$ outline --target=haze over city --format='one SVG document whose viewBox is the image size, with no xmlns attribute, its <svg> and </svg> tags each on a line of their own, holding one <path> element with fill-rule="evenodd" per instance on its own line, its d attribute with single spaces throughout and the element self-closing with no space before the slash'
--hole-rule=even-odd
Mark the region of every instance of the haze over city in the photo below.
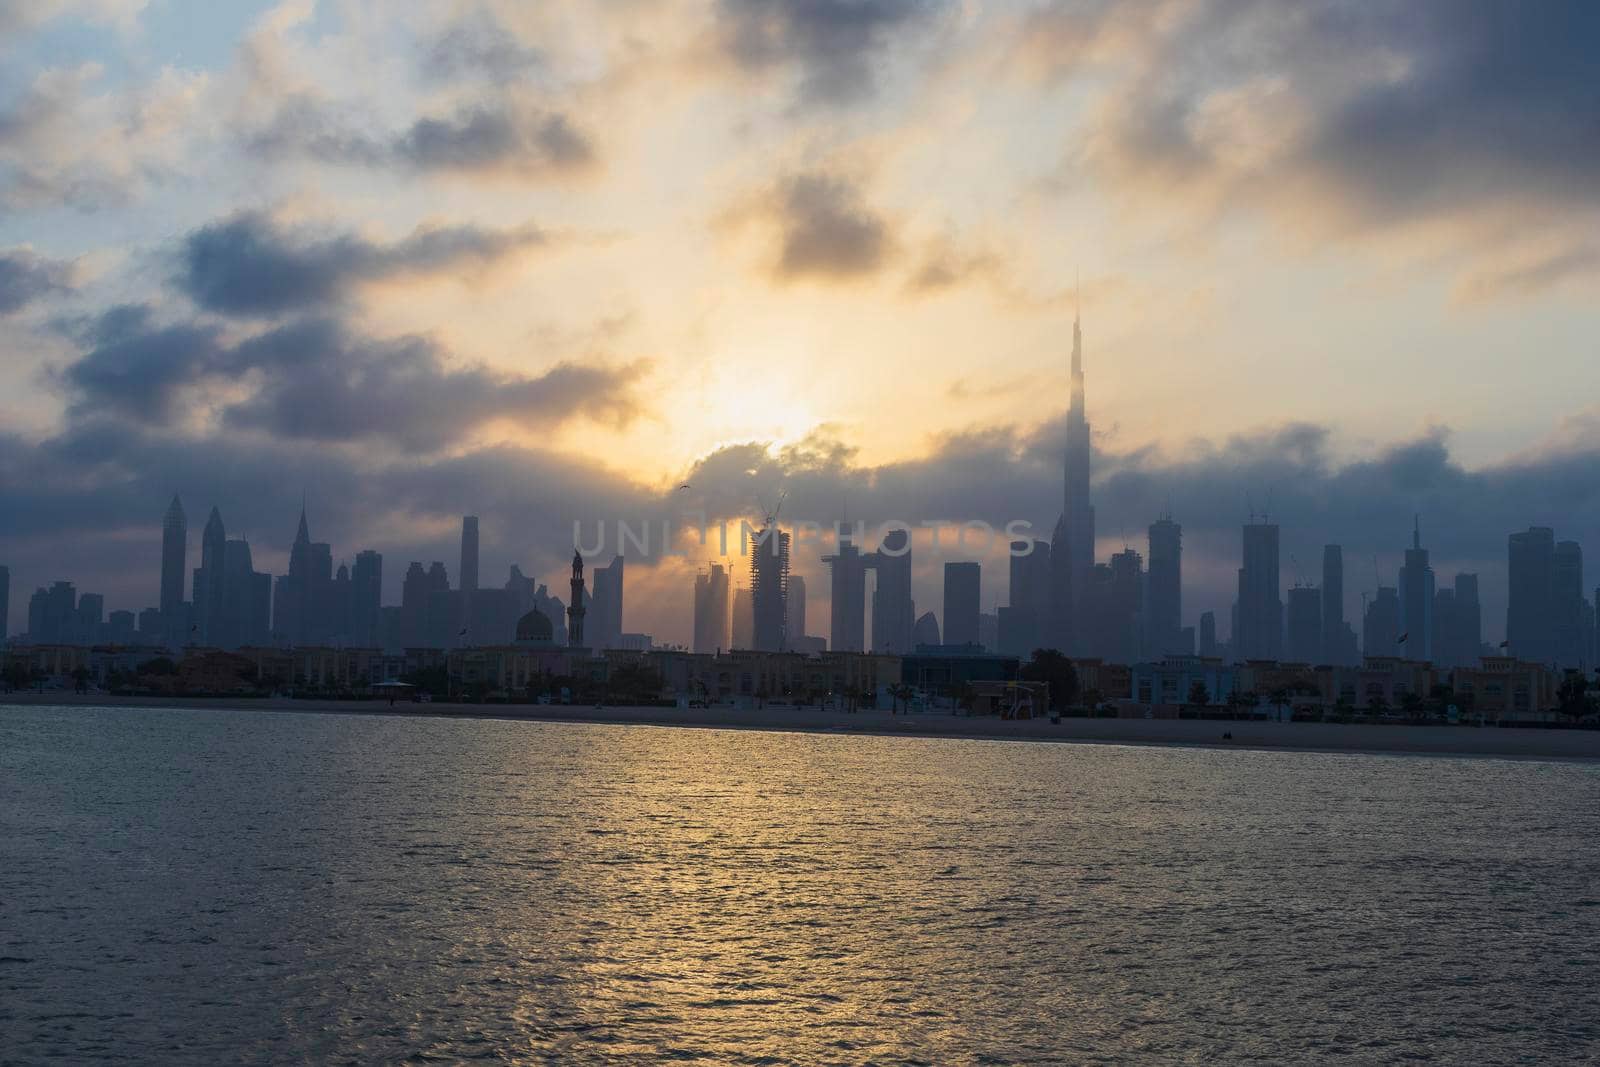
<svg viewBox="0 0 1600 1067">
<path fill-rule="evenodd" d="M 0 464 L 13 620 L 28 590 L 66 576 L 129 611 L 153 603 L 161 511 L 172 495 L 221 511 L 267 573 L 285 573 L 300 502 L 343 561 L 370 547 L 387 557 L 385 600 L 397 601 L 404 560 L 454 559 L 461 514 L 481 516 L 486 585 L 514 564 L 559 590 L 578 520 L 753 516 L 783 489 L 794 519 L 1027 520 L 1047 539 L 1059 510 L 1073 317 L 1082 301 L 1099 560 L 1169 513 L 1184 526 L 1185 625 L 1235 597 L 1240 526 L 1254 510 L 1281 524 L 1285 579 L 1315 581 L 1324 542 L 1346 547 L 1347 614 L 1395 575 L 1418 513 L 1438 572 L 1481 574 L 1485 639 L 1504 637 L 1506 535 L 1539 524 L 1594 551 L 1600 421 L 1590 391 L 1597 251 L 1588 7 L 1556 4 L 1521 20 L 1487 8 L 1239 4 L 713 3 L 502 5 L 239 4 L 214 9 L 106 1 L 0 6 L 6 61 L 0 80 Z M 629 568 L 629 628 L 687 644 L 694 561 L 635 560 Z M 917 543 L 917 601 L 937 604 L 945 559 Z M 815 616 L 827 610 L 826 568 L 797 552 Z M 1002 582 L 988 581 L 982 609 L 1005 603 Z"/>
<path fill-rule="evenodd" d="M 1600 1063 L 1600 392 L 1600 2 L 1571 0 L 0 0 L 0 1061 L 70 1063 L 1045 1064 Z"/>
</svg>

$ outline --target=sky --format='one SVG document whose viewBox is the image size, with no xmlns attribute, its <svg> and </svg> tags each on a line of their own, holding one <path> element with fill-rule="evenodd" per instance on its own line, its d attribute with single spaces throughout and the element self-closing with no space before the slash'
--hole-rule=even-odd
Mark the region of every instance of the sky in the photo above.
<svg viewBox="0 0 1600 1067">
<path fill-rule="evenodd" d="M 1442 585 L 1460 570 L 1482 574 L 1486 638 L 1503 632 L 1506 534 L 1539 523 L 1600 553 L 1600 376 L 1594 370 L 1600 312 L 1600 9 L 1588 2 L 1172 0 L 657 0 L 411 3 L 333 0 L 216 4 L 167 0 L 0 0 L 0 564 L 10 565 L 13 630 L 33 588 L 64 577 L 133 611 L 156 602 L 161 514 L 181 493 L 194 545 L 211 505 L 252 545 L 257 568 L 282 573 L 303 496 L 314 535 L 345 561 L 368 546 L 383 552 L 389 601 L 409 560 L 456 562 L 461 514 L 482 517 L 484 583 L 498 585 L 513 562 L 562 593 L 577 521 L 591 544 L 597 522 L 755 517 L 787 490 L 783 520 L 1028 521 L 1045 537 L 1059 514 L 1071 322 L 1082 315 L 1102 560 L 1167 511 L 1185 527 L 1185 624 L 1213 609 L 1226 632 L 1245 517 L 1266 510 L 1283 528 L 1284 584 L 1316 580 L 1324 542 L 1346 545 L 1347 613 L 1395 573 L 1417 515 Z M 687 641 L 693 571 L 713 553 L 693 545 L 682 558 L 629 560 L 626 629 Z M 917 610 L 938 610 L 944 560 L 985 558 L 984 609 L 1006 602 L 1003 552 L 919 533 L 914 551 Z M 820 546 L 802 545 L 795 568 L 809 579 L 809 632 L 827 635 L 827 579 Z"/>
</svg>

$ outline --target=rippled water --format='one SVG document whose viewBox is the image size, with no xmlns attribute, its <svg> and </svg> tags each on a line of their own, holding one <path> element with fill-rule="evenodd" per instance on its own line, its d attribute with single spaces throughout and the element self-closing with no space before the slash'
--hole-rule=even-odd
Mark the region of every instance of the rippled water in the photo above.
<svg viewBox="0 0 1600 1067">
<path fill-rule="evenodd" d="M 1586 764 L 934 740 L 281 713 L 0 708 L 0 1062 L 460 1061 L 821 1063 L 1292 1062 L 1339 1054 L 1348 1061 L 1543 1062 L 1600 1056 L 1600 769 Z"/>
</svg>

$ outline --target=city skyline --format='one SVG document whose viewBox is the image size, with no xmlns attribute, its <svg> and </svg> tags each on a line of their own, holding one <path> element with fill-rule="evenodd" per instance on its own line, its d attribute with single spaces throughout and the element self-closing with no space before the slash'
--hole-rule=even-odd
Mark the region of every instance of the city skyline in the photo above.
<svg viewBox="0 0 1600 1067">
<path fill-rule="evenodd" d="M 484 574 L 518 563 L 559 589 L 573 516 L 657 518 L 687 503 L 730 518 L 785 484 L 797 517 L 1029 519 L 1045 541 L 1062 513 L 1061 453 L 1070 440 L 1092 471 L 1096 560 L 1109 560 L 1164 513 L 1184 525 L 1184 627 L 1209 610 L 1224 630 L 1237 588 L 1237 526 L 1263 507 L 1282 527 L 1281 557 L 1311 576 L 1324 543 L 1346 548 L 1344 616 L 1360 628 L 1361 594 L 1396 585 L 1410 515 L 1423 515 L 1436 574 L 1478 573 L 1486 634 L 1503 637 L 1506 532 L 1538 524 L 1600 552 L 1600 417 L 1581 387 L 1591 355 L 1595 272 L 1580 238 L 1595 210 L 1571 88 L 1587 68 L 1563 20 L 1449 19 L 1379 3 L 1359 26 L 1197 1 L 1148 20 L 1128 5 L 892 5 L 845 31 L 834 5 L 661 4 L 638 26 L 594 4 L 387 11 L 374 34 L 360 5 L 241 3 L 197 21 L 160 4 L 59 4 L 9 16 L 8 77 L 0 80 L 0 510 L 14 621 L 28 591 L 66 576 L 131 610 L 146 604 L 153 499 L 215 503 L 261 574 L 289 571 L 282 519 L 307 496 L 326 544 L 371 546 L 392 560 L 456 560 L 459 517 L 482 515 Z M 681 594 L 692 566 L 630 569 L 635 628 L 690 640 Z M 1379 114 L 1431 119 L 1426 160 L 1405 136 L 1356 137 Z M 1408 77 L 1308 61 L 1331 45 L 1389 55 Z M 939 604 L 943 561 L 917 543 L 911 600 Z M 1075 410 L 1075 313 L 1084 308 L 1092 402 Z M 815 620 L 831 609 L 828 569 L 796 552 Z M 1546 76 L 1480 80 L 1489 48 L 1499 61 Z M 1510 114 L 1538 117 L 1486 138 L 1475 122 Z M 1433 161 L 1484 183 L 1431 182 Z M 405 567 L 390 562 L 382 596 L 397 598 Z M 1196 67 L 1197 43 L 1228 58 Z"/>
</svg>

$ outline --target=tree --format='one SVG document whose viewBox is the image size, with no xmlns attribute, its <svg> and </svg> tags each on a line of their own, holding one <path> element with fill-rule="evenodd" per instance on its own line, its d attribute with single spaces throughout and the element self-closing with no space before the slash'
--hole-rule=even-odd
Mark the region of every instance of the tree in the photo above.
<svg viewBox="0 0 1600 1067">
<path fill-rule="evenodd" d="M 914 694 L 914 689 L 910 686 L 902 683 L 890 686 L 888 691 L 892 699 L 892 706 L 891 713 L 895 715 L 903 701 L 909 713 L 909 701 Z"/>
<path fill-rule="evenodd" d="M 1402 707 L 1410 718 L 1414 719 L 1419 718 L 1424 708 L 1425 702 L 1422 696 L 1415 692 L 1407 691 L 1402 698 Z"/>
<path fill-rule="evenodd" d="M 75 684 L 75 691 L 80 694 L 87 692 L 89 682 L 91 675 L 88 669 L 81 665 L 70 672 Z"/>
<path fill-rule="evenodd" d="M 1588 679 L 1582 673 L 1574 671 L 1567 673 L 1557 690 L 1557 709 L 1561 714 L 1572 718 L 1575 723 L 1592 709 L 1586 695 L 1589 689 Z"/>
<path fill-rule="evenodd" d="M 661 675 L 653 669 L 642 664 L 624 663 L 611 673 L 610 690 L 618 702 L 626 704 L 643 704 L 659 701 L 662 685 Z"/>
<path fill-rule="evenodd" d="M 449 697 L 450 683 L 448 672 L 442 665 L 415 670 L 402 675 L 398 680 L 405 682 L 437 699 L 445 699 Z"/>
<path fill-rule="evenodd" d="M 1035 649 L 1029 662 L 1023 665 L 1019 672 L 1021 680 L 1048 683 L 1051 709 L 1062 709 L 1070 706 L 1078 694 L 1079 679 L 1074 665 L 1068 658 L 1057 651 L 1049 649 Z"/>
<path fill-rule="evenodd" d="M 1435 683 L 1430 689 L 1430 697 L 1435 715 L 1441 719 L 1445 717 L 1450 706 L 1456 703 L 1454 690 L 1450 685 L 1443 683 Z"/>
<path fill-rule="evenodd" d="M 31 673 L 28 667 L 19 660 L 13 660 L 6 665 L 3 674 L 4 681 L 9 692 L 25 688 L 30 684 Z"/>
<path fill-rule="evenodd" d="M 1203 680 L 1197 679 L 1192 682 L 1187 695 L 1187 702 L 1191 705 L 1205 706 L 1210 703 L 1211 696 Z"/>
<path fill-rule="evenodd" d="M 1276 717 L 1279 722 L 1283 719 L 1283 708 L 1291 702 L 1290 690 L 1284 686 L 1278 686 L 1272 690 L 1269 700 L 1276 710 Z"/>
</svg>

